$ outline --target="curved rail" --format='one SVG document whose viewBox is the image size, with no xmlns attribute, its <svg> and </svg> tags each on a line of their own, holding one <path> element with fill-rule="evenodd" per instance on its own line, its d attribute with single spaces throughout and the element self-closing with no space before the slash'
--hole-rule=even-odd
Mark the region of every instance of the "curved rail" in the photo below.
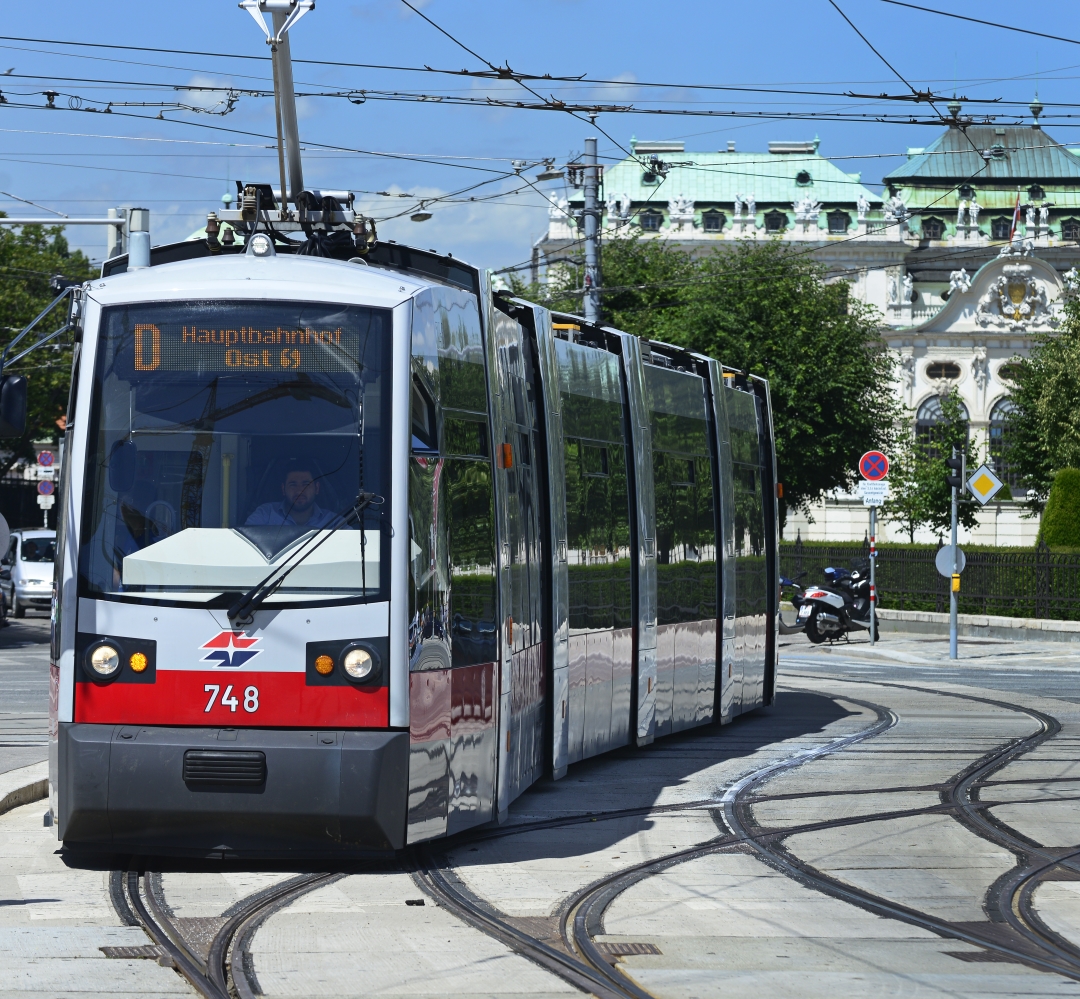
<svg viewBox="0 0 1080 999">
<path fill-rule="evenodd" d="M 154 874 L 133 864 L 125 872 L 113 872 L 114 880 L 119 875 L 122 900 L 150 937 L 198 992 L 207 999 L 254 999 L 255 993 L 243 967 L 243 950 L 257 926 L 273 912 L 309 892 L 343 877 L 339 872 L 296 876 L 244 899 L 233 914 L 216 933 L 209 947 L 207 960 L 203 961 L 185 939 L 153 888 Z M 235 996 L 230 990 L 230 983 L 235 990 Z"/>
</svg>

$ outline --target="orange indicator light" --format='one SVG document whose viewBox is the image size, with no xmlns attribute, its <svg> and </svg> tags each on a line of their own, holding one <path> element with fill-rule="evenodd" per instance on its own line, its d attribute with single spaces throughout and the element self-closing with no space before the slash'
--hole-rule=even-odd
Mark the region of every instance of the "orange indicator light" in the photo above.
<svg viewBox="0 0 1080 999">
<path fill-rule="evenodd" d="M 315 661 L 315 670 L 321 675 L 327 675 L 331 673 L 334 667 L 334 660 L 329 656 L 324 654 L 317 657 Z"/>
<path fill-rule="evenodd" d="M 148 658 L 143 652 L 134 652 L 129 659 L 129 664 L 132 670 L 137 673 L 141 673 L 147 669 L 148 665 Z"/>
</svg>

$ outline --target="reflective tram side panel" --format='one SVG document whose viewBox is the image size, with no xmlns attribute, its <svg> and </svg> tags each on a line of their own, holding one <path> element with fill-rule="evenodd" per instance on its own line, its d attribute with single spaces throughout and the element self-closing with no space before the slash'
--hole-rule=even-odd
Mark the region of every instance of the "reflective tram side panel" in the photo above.
<svg viewBox="0 0 1080 999">
<path fill-rule="evenodd" d="M 766 510 L 765 509 L 761 401 L 753 392 L 735 387 L 733 379 L 725 396 L 733 463 L 735 581 L 736 601 L 735 639 L 735 673 L 742 675 L 740 710 L 745 711 L 761 703 L 765 673 L 770 589 Z"/>
<path fill-rule="evenodd" d="M 766 379 L 751 375 L 751 382 L 760 401 L 759 451 L 763 477 L 763 491 L 769 603 L 766 627 L 766 664 L 761 703 L 771 704 L 774 698 L 778 668 L 780 587 L 779 580 L 779 525 L 778 508 L 779 492 L 770 387 Z"/>
<path fill-rule="evenodd" d="M 646 398 L 640 340 L 632 335 L 619 333 L 627 405 L 631 483 L 631 506 L 636 515 L 634 520 L 636 549 L 635 574 L 636 617 L 635 624 L 635 692 L 634 732 L 636 744 L 642 746 L 652 743 L 656 733 L 657 628 L 656 613 L 656 516 L 653 485 L 653 469 L 650 418 Z"/>
<path fill-rule="evenodd" d="M 540 523 L 539 476 L 535 467 L 540 453 L 535 389 L 537 378 L 532 351 L 521 324 L 493 305 L 490 309 L 490 350 L 496 511 L 502 615 L 500 625 L 503 652 L 500 664 L 499 708 L 499 762 L 497 782 L 497 809 L 500 813 L 543 772 L 545 719 L 543 708 L 546 697 L 542 576 L 544 538 Z"/>
<path fill-rule="evenodd" d="M 733 680 L 734 575 L 729 540 L 732 529 L 731 465 L 730 445 L 721 365 L 713 359 L 701 358 L 708 373 L 708 391 L 710 411 L 710 435 L 715 457 L 713 471 L 714 493 L 717 498 L 714 514 L 718 539 L 719 605 L 717 665 L 714 694 L 714 716 L 724 724 L 732 719 L 731 705 Z"/>
<path fill-rule="evenodd" d="M 716 664 L 718 557 L 714 512 L 712 457 L 704 380 L 697 374 L 646 364 L 645 383 L 651 418 L 657 533 L 657 735 L 678 731 L 712 720 Z"/>
<path fill-rule="evenodd" d="M 409 493 L 409 656 L 410 736 L 408 842 L 416 842 L 489 820 L 493 810 L 496 759 L 495 696 L 498 643 L 494 501 L 485 352 L 475 295 L 436 286 L 416 295 L 413 305 L 410 416 Z"/>
<path fill-rule="evenodd" d="M 629 743 L 633 679 L 634 587 L 629 465 L 633 459 L 629 444 L 619 356 L 600 347 L 557 340 L 556 345 L 562 401 L 565 461 L 569 595 L 569 761 L 574 762 Z"/>
<path fill-rule="evenodd" d="M 719 437 L 719 460 L 721 548 L 722 552 L 721 595 L 721 681 L 717 686 L 717 712 L 722 722 L 728 722 L 741 711 L 742 681 L 742 661 L 735 656 L 736 586 L 735 530 L 733 470 L 728 409 L 727 377 L 721 373 L 721 385 L 713 391 Z"/>
<path fill-rule="evenodd" d="M 558 363 L 551 313 L 547 309 L 515 300 L 516 314 L 531 334 L 536 364 L 535 396 L 539 411 L 539 452 L 542 458 L 534 466 L 537 476 L 545 549 L 541 578 L 547 585 L 544 594 L 545 650 L 551 661 L 544 667 L 550 686 L 547 704 L 551 756 L 547 763 L 555 780 L 565 775 L 569 759 L 569 679 L 567 528 L 564 431 Z"/>
</svg>

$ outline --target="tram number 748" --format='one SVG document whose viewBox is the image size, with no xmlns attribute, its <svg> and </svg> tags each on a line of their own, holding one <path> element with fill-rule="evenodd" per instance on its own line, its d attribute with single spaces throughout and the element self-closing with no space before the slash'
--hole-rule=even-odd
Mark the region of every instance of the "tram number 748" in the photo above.
<svg viewBox="0 0 1080 999">
<path fill-rule="evenodd" d="M 259 690 L 254 686 L 248 686 L 244 691 L 243 707 L 246 712 L 253 713 L 259 709 Z M 234 693 L 232 684 L 226 686 L 220 700 L 220 705 L 235 713 L 240 702 Z M 206 714 L 210 712 L 221 689 L 220 685 L 206 684 L 203 690 L 211 695 L 204 710 Z"/>
</svg>

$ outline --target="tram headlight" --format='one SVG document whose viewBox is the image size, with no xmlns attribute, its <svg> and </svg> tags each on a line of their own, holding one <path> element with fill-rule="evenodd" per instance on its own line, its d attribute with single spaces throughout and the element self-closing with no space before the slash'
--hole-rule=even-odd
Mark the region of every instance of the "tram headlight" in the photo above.
<svg viewBox="0 0 1080 999">
<path fill-rule="evenodd" d="M 345 672 L 350 679 L 356 682 L 369 682 L 374 679 L 377 673 L 378 662 L 372 651 L 368 647 L 356 645 L 347 650 L 342 660 L 342 665 Z"/>
<path fill-rule="evenodd" d="M 120 666 L 120 655 L 117 649 L 109 644 L 103 643 L 90 650 L 88 657 L 88 664 L 93 675 L 102 679 L 110 679 L 118 673 Z"/>
</svg>

